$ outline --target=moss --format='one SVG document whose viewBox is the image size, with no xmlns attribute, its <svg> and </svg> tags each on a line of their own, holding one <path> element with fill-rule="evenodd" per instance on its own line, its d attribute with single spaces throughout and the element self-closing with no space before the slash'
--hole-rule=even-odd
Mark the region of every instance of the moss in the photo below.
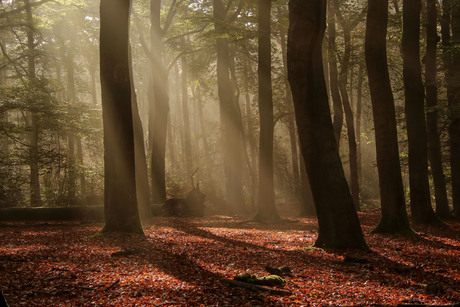
<svg viewBox="0 0 460 307">
<path fill-rule="evenodd" d="M 234 280 L 248 283 L 253 284 L 272 287 L 275 286 L 283 286 L 286 284 L 286 280 L 281 277 L 277 275 L 270 275 L 266 276 L 258 277 L 255 275 L 247 273 L 246 273 L 234 277 Z"/>
</svg>

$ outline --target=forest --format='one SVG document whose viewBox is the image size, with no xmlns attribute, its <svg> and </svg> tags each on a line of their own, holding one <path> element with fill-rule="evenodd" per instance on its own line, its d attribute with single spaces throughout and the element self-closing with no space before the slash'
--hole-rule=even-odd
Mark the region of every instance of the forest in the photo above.
<svg viewBox="0 0 460 307">
<path fill-rule="evenodd" d="M 320 306 L 324 305 L 399 306 L 457 306 L 460 301 L 460 0 L 111 0 L 0 0 L 0 276 L 0 306 L 135 306 Z"/>
</svg>

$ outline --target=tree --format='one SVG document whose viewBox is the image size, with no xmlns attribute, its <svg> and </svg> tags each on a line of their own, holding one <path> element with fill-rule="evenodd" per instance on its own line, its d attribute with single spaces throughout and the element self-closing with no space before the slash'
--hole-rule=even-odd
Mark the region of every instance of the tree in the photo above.
<svg viewBox="0 0 460 307">
<path fill-rule="evenodd" d="M 438 132 L 437 89 L 436 73 L 437 63 L 437 44 L 438 40 L 437 27 L 437 0 L 427 0 L 427 12 L 426 29 L 427 37 L 425 59 L 425 80 L 426 102 L 427 109 L 426 113 L 428 146 L 428 155 L 433 179 L 436 207 L 436 213 L 440 218 L 445 219 L 452 218 L 449 207 L 446 188 L 446 182 L 442 162 L 440 137 Z"/>
<path fill-rule="evenodd" d="M 151 185 L 152 203 L 164 203 L 166 199 L 165 166 L 166 137 L 169 111 L 168 73 L 164 66 L 162 54 L 163 50 L 163 38 L 164 34 L 168 29 L 175 14 L 176 9 L 176 1 L 173 2 L 169 10 L 167 20 L 163 28 L 161 26 L 161 0 L 150 0 L 150 12 L 151 26 L 150 30 L 151 46 L 148 54 L 149 56 L 151 72 L 151 83 L 150 87 L 153 92 L 151 94 L 153 99 L 149 104 L 149 144 L 151 155 L 151 176 L 152 180 Z"/>
<path fill-rule="evenodd" d="M 337 144 L 340 144 L 341 133 L 343 124 L 343 113 L 342 100 L 340 95 L 338 78 L 337 55 L 336 33 L 335 10 L 337 10 L 335 1 L 328 1 L 327 29 L 328 35 L 328 44 L 329 80 L 331 94 L 334 114 L 333 125 Z"/>
<path fill-rule="evenodd" d="M 215 21 L 217 65 L 217 82 L 219 101 L 221 125 L 222 141 L 224 148 L 223 153 L 224 161 L 226 196 L 227 205 L 230 212 L 241 214 L 247 213 L 244 205 L 242 169 L 243 163 L 242 155 L 243 153 L 243 144 L 242 140 L 243 132 L 243 128 L 240 109 L 235 94 L 235 90 L 230 75 L 230 70 L 231 60 L 229 46 L 229 39 L 224 35 L 228 30 L 228 24 L 232 22 L 241 10 L 242 1 L 240 1 L 240 5 L 233 14 L 228 14 L 230 8 L 231 2 L 230 0 L 226 8 L 221 0 L 213 0 L 213 14 Z"/>
<path fill-rule="evenodd" d="M 104 161 L 105 165 L 104 186 L 105 225 L 101 232 L 116 232 L 143 233 L 140 221 L 137 202 L 135 174 L 135 157 L 132 101 L 131 74 L 129 60 L 129 18 L 131 6 L 131 0 L 101 0 L 100 9 L 100 20 L 101 24 L 100 37 L 100 64 L 104 133 Z"/>
<path fill-rule="evenodd" d="M 259 146 L 259 180 L 258 203 L 258 211 L 255 217 L 256 220 L 279 220 L 279 216 L 276 210 L 274 195 L 273 154 L 273 133 L 274 127 L 273 104 L 271 77 L 271 43 L 270 39 L 271 31 L 271 13 L 271 0 L 259 0 L 258 5 L 258 70 L 259 86 L 258 90 L 259 104 L 260 127 Z"/>
<path fill-rule="evenodd" d="M 331 118 L 323 70 L 322 51 L 322 39 L 324 34 L 326 22 L 326 0 L 307 1 L 299 0 L 290 0 L 289 5 L 289 18 L 290 22 L 288 36 L 288 76 L 292 91 L 301 148 L 310 182 L 318 218 L 319 234 L 315 246 L 334 248 L 356 248 L 363 249 L 367 248 L 340 159 Z"/>
<path fill-rule="evenodd" d="M 439 220 L 432 209 L 430 195 L 428 177 L 427 138 L 424 105 L 424 89 L 421 70 L 419 40 L 420 42 L 420 24 L 421 0 L 404 0 L 403 5 L 403 33 L 402 40 L 403 62 L 403 71 L 405 94 L 405 110 L 409 148 L 409 169 L 410 191 L 410 203 L 413 223 L 437 223 Z"/>
<path fill-rule="evenodd" d="M 41 197 L 39 167 L 39 140 L 40 128 L 38 124 L 39 120 L 37 112 L 32 106 L 29 122 L 30 126 L 29 154 L 30 176 L 30 206 L 40 206 L 42 202 Z M 29 0 L 25 0 L 24 3 L 26 13 L 27 27 L 26 33 L 27 37 L 28 61 L 27 76 L 32 85 L 35 81 L 36 77 L 36 63 L 35 63 L 37 54 L 35 49 L 34 26 L 32 11 L 32 7 Z"/>
<path fill-rule="evenodd" d="M 458 219 L 460 216 L 460 126 L 460 85 L 458 81 L 460 77 L 460 5 L 458 2 L 450 0 L 443 0 L 442 3 L 443 14 L 441 22 L 441 28 L 443 55 L 448 103 L 450 112 L 449 119 L 450 165 L 451 171 L 452 195 L 454 214 Z"/>
<path fill-rule="evenodd" d="M 339 77 L 339 84 L 340 94 L 343 106 L 347 128 L 347 133 L 349 149 L 350 180 L 351 192 L 355 206 L 358 211 L 360 210 L 360 199 L 359 194 L 360 190 L 359 186 L 358 165 L 358 161 L 357 146 L 354 122 L 354 117 L 349 95 L 347 90 L 348 76 L 352 50 L 351 31 L 360 23 L 364 16 L 365 10 L 356 17 L 350 20 L 344 18 L 338 8 L 339 4 L 337 0 L 334 0 L 335 6 L 337 6 L 336 15 L 343 30 L 344 40 L 344 50 Z"/>
<path fill-rule="evenodd" d="M 399 156 L 395 112 L 394 99 L 390 84 L 386 52 L 386 42 L 388 11 L 388 0 L 369 0 L 368 5 L 365 40 L 365 54 L 374 121 L 376 145 L 377 163 L 379 178 L 380 195 L 382 216 L 380 222 L 373 232 L 394 233 L 412 233 L 406 211 Z"/>
</svg>

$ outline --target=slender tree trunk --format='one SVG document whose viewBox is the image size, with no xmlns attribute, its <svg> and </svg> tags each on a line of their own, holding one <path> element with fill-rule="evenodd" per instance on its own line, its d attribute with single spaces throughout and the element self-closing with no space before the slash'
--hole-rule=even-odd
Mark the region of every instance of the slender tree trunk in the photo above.
<svg viewBox="0 0 460 307">
<path fill-rule="evenodd" d="M 425 59 L 425 84 L 427 111 L 426 117 L 427 121 L 428 155 L 433 178 L 436 206 L 436 213 L 440 218 L 445 219 L 452 218 L 449 207 L 446 189 L 446 184 L 442 161 L 440 139 L 438 131 L 437 93 L 436 74 L 437 59 L 436 57 L 438 37 L 437 30 L 437 0 L 427 0 L 427 20 L 426 25 L 427 39 Z"/>
<path fill-rule="evenodd" d="M 289 134 L 290 146 L 291 150 L 292 172 L 293 176 L 294 192 L 295 197 L 299 197 L 299 194 L 301 186 L 299 171 L 299 163 L 298 158 L 299 156 L 297 148 L 297 136 L 295 122 L 295 116 L 293 115 L 287 117 L 287 126 Z M 289 110 L 290 112 L 293 108 L 293 104 L 292 95 L 287 78 L 287 55 L 286 44 L 287 46 L 286 38 L 283 32 L 280 33 L 280 38 L 282 54 L 283 67 L 284 73 L 286 77 L 285 79 L 286 91 L 285 97 L 288 111 Z M 280 8 L 278 6 L 278 15 L 280 19 L 282 15 Z"/>
<path fill-rule="evenodd" d="M 345 48 L 341 68 L 339 82 L 339 87 L 343 105 L 347 127 L 347 133 L 349 149 L 350 177 L 351 192 L 356 210 L 360 210 L 359 190 L 359 186 L 357 160 L 357 148 L 354 124 L 354 117 L 347 89 L 347 80 L 351 54 L 351 30 L 344 25 L 344 42 Z"/>
<path fill-rule="evenodd" d="M 165 164 L 166 140 L 169 111 L 168 74 L 164 66 L 162 58 L 163 45 L 162 38 L 162 31 L 160 22 L 161 8 L 161 0 L 150 0 L 151 20 L 151 27 L 150 31 L 151 41 L 151 55 L 150 59 L 151 71 L 151 87 L 153 91 L 152 100 L 149 104 L 149 142 L 151 153 L 151 180 L 152 203 L 164 203 L 166 199 Z"/>
<path fill-rule="evenodd" d="M 460 82 L 457 80 L 460 80 L 460 5 L 457 1 L 447 0 L 443 0 L 443 16 L 441 24 L 442 42 L 443 48 L 445 72 L 446 76 L 447 96 L 450 112 L 449 127 L 450 149 L 450 159 L 452 190 L 453 208 L 455 217 L 460 219 Z M 449 34 L 452 30 L 452 36 Z"/>
<path fill-rule="evenodd" d="M 290 0 L 289 5 L 288 69 L 288 76 L 293 95 L 299 138 L 307 172 L 309 177 L 319 223 L 319 234 L 315 245 L 328 248 L 351 248 L 368 249 L 366 245 L 341 162 L 330 114 L 322 62 L 322 41 L 326 24 L 326 0 L 320 0 L 307 1 L 301 0 Z"/>
<path fill-rule="evenodd" d="M 42 205 L 39 173 L 39 133 L 40 135 L 39 118 L 36 111 L 31 111 L 30 129 L 29 150 L 30 182 L 30 206 L 38 206 Z M 34 37 L 35 26 L 34 25 L 31 5 L 29 0 L 24 0 L 27 21 L 28 25 L 26 33 L 27 37 L 27 46 L 29 54 L 28 57 L 28 78 L 31 83 L 35 83 L 36 73 L 35 61 L 36 55 Z"/>
<path fill-rule="evenodd" d="M 333 115 L 333 124 L 335 137 L 338 145 L 340 144 L 341 133 L 343 124 L 343 117 L 342 100 L 340 95 L 338 78 L 337 57 L 336 34 L 335 11 L 335 5 L 334 1 L 328 1 L 328 13 L 327 18 L 328 22 L 327 26 L 328 36 L 328 48 L 329 46 L 328 54 L 330 86 L 334 114 Z"/>
<path fill-rule="evenodd" d="M 76 142 L 76 137 L 72 131 L 67 131 L 68 150 L 67 155 L 67 160 L 68 178 L 67 201 L 69 205 L 75 205 L 76 199 L 76 190 L 77 192 L 76 184 L 77 180 L 76 157 L 76 152 L 75 148 Z M 71 48 L 67 48 L 67 54 L 63 55 L 66 57 L 66 62 L 65 64 L 67 72 L 67 102 L 71 107 L 75 107 L 76 103 L 75 79 L 73 50 Z"/>
<path fill-rule="evenodd" d="M 360 62 L 358 73 L 357 87 L 356 118 L 356 126 L 357 148 L 357 164 L 358 176 L 359 182 L 362 182 L 362 155 L 361 132 L 362 110 L 362 92 L 363 74 L 364 67 Z"/>
<path fill-rule="evenodd" d="M 420 39 L 420 24 L 421 0 L 403 0 L 403 34 L 402 39 L 403 61 L 403 69 L 405 96 L 405 110 L 409 148 L 409 169 L 410 191 L 410 203 L 413 222 L 418 224 L 435 223 L 440 222 L 432 209 L 430 196 L 428 176 L 428 167 L 426 125 L 424 107 L 424 89 L 421 70 L 419 41 Z"/>
<path fill-rule="evenodd" d="M 185 173 L 188 178 L 192 173 L 192 161 L 193 159 L 192 154 L 191 141 L 190 120 L 188 96 L 188 73 L 187 60 L 186 56 L 182 56 L 181 61 L 181 77 L 182 107 L 183 123 L 184 125 L 183 129 L 184 135 L 184 144 L 185 166 Z"/>
<path fill-rule="evenodd" d="M 75 137 L 75 139 L 77 147 L 77 165 L 78 165 L 80 169 L 79 173 L 80 189 L 80 195 L 85 196 L 87 192 L 87 188 L 85 172 L 83 170 L 84 158 L 83 151 L 83 147 L 82 140 L 80 136 Z"/>
<path fill-rule="evenodd" d="M 135 163 L 135 144 L 133 126 L 132 93 L 132 76 L 130 71 L 129 54 L 129 20 L 131 1 L 119 0 L 101 0 L 100 9 L 100 63 L 104 134 L 104 156 L 105 172 L 104 191 L 105 225 L 101 232 L 114 232 L 143 233 L 139 215 L 136 190 Z"/>
<path fill-rule="evenodd" d="M 246 141 L 249 147 L 249 154 L 248 158 L 250 166 L 251 177 L 250 192 L 250 206 L 251 210 L 255 210 L 256 206 L 257 183 L 256 168 L 257 163 L 256 152 L 256 147 L 254 143 L 254 137 L 253 133 L 254 125 L 252 117 L 251 102 L 249 92 L 249 64 L 247 59 L 245 59 L 243 66 L 245 98 L 245 102 L 246 118 L 247 121 L 245 137 L 246 135 Z"/>
<path fill-rule="evenodd" d="M 372 104 L 375 130 L 377 162 L 379 181 L 382 217 L 374 232 L 392 233 L 413 233 L 408 220 L 403 189 L 399 156 L 395 111 L 394 101 L 390 83 L 387 61 L 386 48 L 386 41 L 388 14 L 388 0 L 369 0 L 366 25 L 365 48 L 365 53 Z"/>
<path fill-rule="evenodd" d="M 226 12 L 225 8 L 221 0 L 213 0 L 213 6 L 215 22 L 215 30 L 218 37 L 216 40 L 217 62 L 217 76 L 222 138 L 225 174 L 226 198 L 229 213 L 246 214 L 246 209 L 244 205 L 242 166 L 243 162 L 242 158 L 243 148 L 242 138 L 243 132 L 241 117 L 238 103 L 234 95 L 235 89 L 230 77 L 231 61 L 229 45 L 229 39 L 221 37 L 227 31 Z"/>
<path fill-rule="evenodd" d="M 273 164 L 273 142 L 274 126 L 273 105 L 271 75 L 271 43 L 270 39 L 271 31 L 271 0 L 258 0 L 258 71 L 259 87 L 258 91 L 259 103 L 260 129 L 259 150 L 259 180 L 258 203 L 258 211 L 254 219 L 271 221 L 280 219 L 275 206 Z"/>
</svg>

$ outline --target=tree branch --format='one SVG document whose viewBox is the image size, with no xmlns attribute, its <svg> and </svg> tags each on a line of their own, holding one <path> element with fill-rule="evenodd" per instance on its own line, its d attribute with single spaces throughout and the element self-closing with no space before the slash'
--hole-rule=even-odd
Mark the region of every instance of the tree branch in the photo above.
<svg viewBox="0 0 460 307">
<path fill-rule="evenodd" d="M 236 10 L 233 14 L 228 17 L 227 17 L 225 21 L 229 23 L 233 22 L 239 14 L 240 14 L 243 7 L 244 2 L 245 1 L 241 0 L 240 1 Z"/>
<path fill-rule="evenodd" d="M 23 6 L 9 11 L 5 11 L 1 13 L 0 14 L 0 18 L 5 18 L 11 15 L 13 15 L 22 11 L 26 9 L 26 6 Z M 53 0 L 42 0 L 29 4 L 30 7 L 40 6 L 39 5 L 49 2 L 56 2 Z"/>
<path fill-rule="evenodd" d="M 136 26 L 138 33 L 139 39 L 141 43 L 141 45 L 149 61 L 151 61 L 152 57 L 152 53 L 147 44 L 144 37 L 142 27 L 138 16 L 133 11 L 134 22 Z"/>
</svg>

